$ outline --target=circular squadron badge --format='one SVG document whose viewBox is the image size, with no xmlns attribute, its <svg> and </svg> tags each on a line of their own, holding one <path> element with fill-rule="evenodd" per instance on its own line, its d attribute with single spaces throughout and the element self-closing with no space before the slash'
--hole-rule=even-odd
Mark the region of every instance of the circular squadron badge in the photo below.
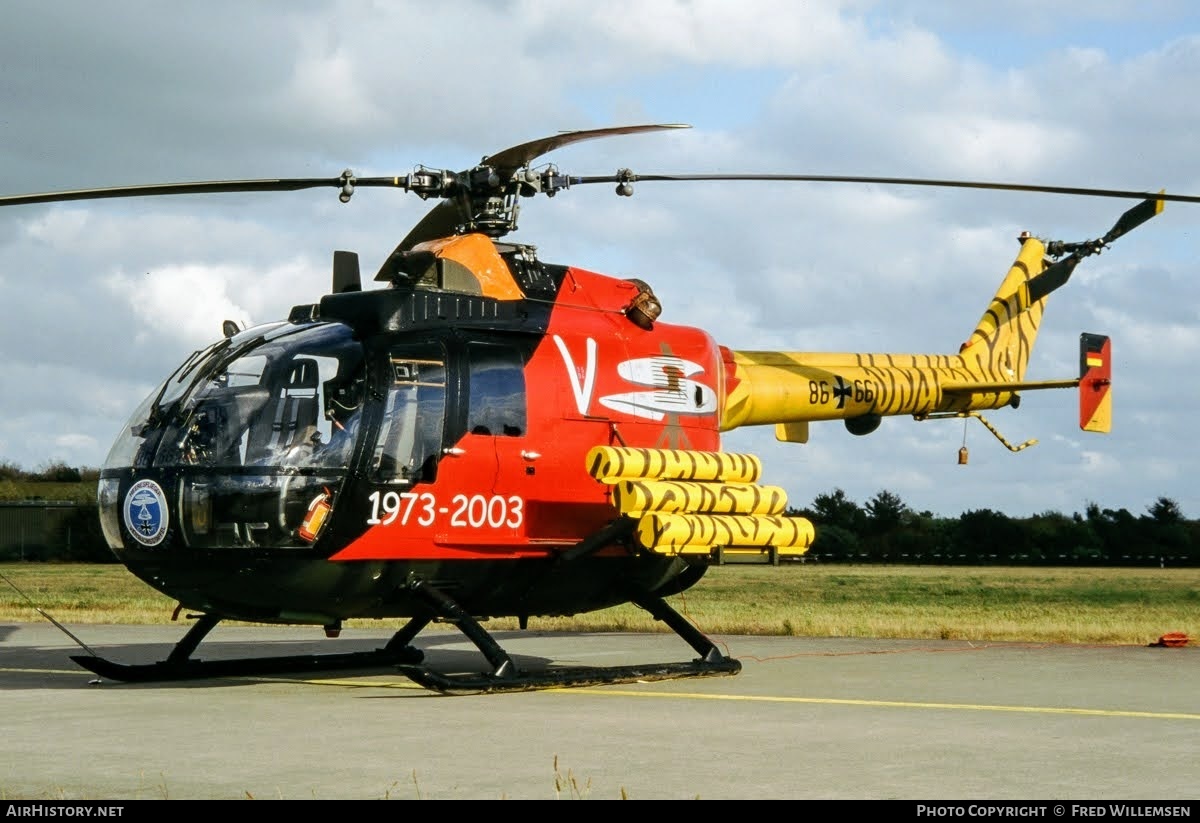
<svg viewBox="0 0 1200 823">
<path fill-rule="evenodd" d="M 157 546 L 165 538 L 169 523 L 169 515 L 165 495 L 160 486 L 154 480 L 144 479 L 135 483 L 126 495 L 124 507 L 124 522 L 129 532 L 135 540 L 148 547 Z"/>
</svg>

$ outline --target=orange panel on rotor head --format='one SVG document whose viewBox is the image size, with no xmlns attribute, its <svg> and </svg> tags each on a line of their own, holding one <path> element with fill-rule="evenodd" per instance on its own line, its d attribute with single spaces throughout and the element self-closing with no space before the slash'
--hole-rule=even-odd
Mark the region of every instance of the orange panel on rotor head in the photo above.
<svg viewBox="0 0 1200 823">
<path fill-rule="evenodd" d="M 500 300 L 512 300 L 521 299 L 525 296 L 515 282 L 507 264 L 497 251 L 494 243 L 485 235 L 474 233 L 420 243 L 413 249 L 431 251 L 438 257 L 453 261 L 467 268 L 478 281 L 483 295 Z"/>
</svg>

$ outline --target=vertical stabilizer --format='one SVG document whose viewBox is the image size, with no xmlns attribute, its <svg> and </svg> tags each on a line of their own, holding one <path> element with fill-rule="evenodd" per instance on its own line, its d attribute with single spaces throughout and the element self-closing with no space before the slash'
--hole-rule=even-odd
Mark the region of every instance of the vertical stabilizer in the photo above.
<svg viewBox="0 0 1200 823">
<path fill-rule="evenodd" d="M 1042 289 L 1030 289 L 1030 283 L 1047 268 L 1044 244 L 1036 238 L 1025 236 L 1017 258 L 973 331 L 960 350 L 968 368 L 984 377 L 999 381 L 1020 381 L 1024 379 L 1026 367 L 1043 317 L 1046 295 Z"/>
<path fill-rule="evenodd" d="M 1080 426 L 1084 431 L 1107 433 L 1111 431 L 1112 413 L 1111 386 L 1111 341 L 1107 336 L 1083 333 L 1080 339 L 1080 377 L 1079 394 Z"/>
</svg>

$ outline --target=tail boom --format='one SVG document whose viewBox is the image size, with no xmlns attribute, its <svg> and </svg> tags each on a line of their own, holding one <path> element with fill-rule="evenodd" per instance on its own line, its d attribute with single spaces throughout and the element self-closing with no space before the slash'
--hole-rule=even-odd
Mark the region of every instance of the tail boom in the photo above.
<svg viewBox="0 0 1200 823">
<path fill-rule="evenodd" d="M 1009 405 L 1023 384 L 990 380 L 961 355 L 834 354 L 730 351 L 725 364 L 728 391 L 722 421 L 722 431 L 750 425 L 785 424 L 878 416 L 914 415 L 919 417 L 937 413 L 992 409 Z"/>
<path fill-rule="evenodd" d="M 974 329 L 957 354 L 838 353 L 738 351 L 722 348 L 725 390 L 721 429 L 726 431 L 745 426 L 775 424 L 778 439 L 806 443 L 809 422 L 843 419 L 851 433 L 864 434 L 874 430 L 882 416 L 912 415 L 917 418 L 956 415 L 1019 405 L 1021 391 L 1088 386 L 1085 424 L 1085 398 L 1081 394 L 1081 426 L 1091 431 L 1106 431 L 1108 373 L 1096 364 L 1110 362 L 1092 335 L 1092 352 L 1081 354 L 1084 372 L 1078 379 L 1026 381 L 1026 368 L 1038 333 L 1049 293 L 1065 283 L 1075 265 L 1049 264 L 1042 240 L 1023 236 L 1021 250 Z"/>
</svg>

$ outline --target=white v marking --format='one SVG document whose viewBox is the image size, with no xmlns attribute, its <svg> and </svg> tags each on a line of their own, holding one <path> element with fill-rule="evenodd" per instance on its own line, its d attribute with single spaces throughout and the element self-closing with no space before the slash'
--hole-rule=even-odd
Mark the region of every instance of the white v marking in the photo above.
<svg viewBox="0 0 1200 823">
<path fill-rule="evenodd" d="M 560 336 L 554 335 L 553 337 L 565 364 L 579 414 L 586 415 L 589 408 L 594 387 L 596 371 L 596 354 L 597 348 L 596 341 L 590 337 L 586 339 L 586 360 L 583 379 L 581 384 L 577 370 L 567 346 Z"/>
</svg>

